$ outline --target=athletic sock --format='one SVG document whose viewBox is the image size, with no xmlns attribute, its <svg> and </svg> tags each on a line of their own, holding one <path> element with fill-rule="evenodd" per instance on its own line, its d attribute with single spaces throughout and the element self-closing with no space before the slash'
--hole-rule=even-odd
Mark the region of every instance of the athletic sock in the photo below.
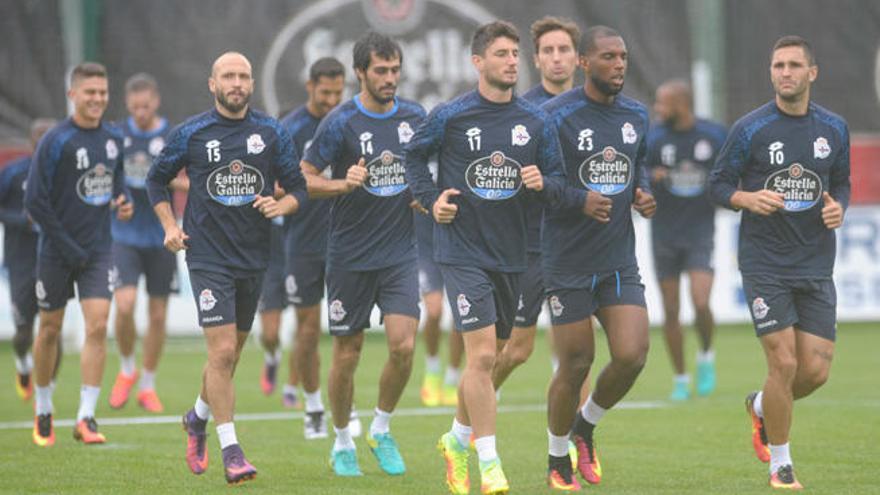
<svg viewBox="0 0 880 495">
<path fill-rule="evenodd" d="M 97 402 L 100 392 L 100 387 L 85 385 L 81 385 L 80 403 L 77 415 L 77 421 L 83 420 L 83 419 L 95 416 L 95 411 Z"/>
<path fill-rule="evenodd" d="M 195 403 L 194 407 L 194 411 L 196 415 L 200 420 L 207 421 L 210 415 L 210 406 L 199 395 Z"/>
<path fill-rule="evenodd" d="M 22 375 L 29 375 L 32 370 L 32 358 L 29 352 L 25 357 L 21 358 L 17 356 L 15 358 L 15 364 L 17 372 Z"/>
<path fill-rule="evenodd" d="M 770 444 L 769 447 L 771 457 L 770 462 L 770 473 L 772 474 L 776 472 L 780 467 L 793 464 L 791 458 L 790 453 L 789 442 L 779 445 L 774 445 Z"/>
<path fill-rule="evenodd" d="M 496 449 L 496 439 L 495 435 L 490 435 L 475 439 L 475 447 L 477 451 L 479 461 L 482 463 L 491 461 L 497 459 L 498 457 Z"/>
<path fill-rule="evenodd" d="M 461 371 L 457 368 L 451 366 L 447 366 L 445 373 L 444 381 L 444 385 L 448 386 L 457 387 L 460 381 Z"/>
<path fill-rule="evenodd" d="M 270 365 L 277 365 L 280 360 L 280 349 L 276 349 L 273 353 L 268 351 L 264 352 L 264 360 L 265 364 Z"/>
<path fill-rule="evenodd" d="M 455 417 L 453 420 L 452 426 L 450 431 L 457 440 L 462 448 L 468 448 L 470 442 L 470 438 L 472 434 L 472 427 L 468 425 L 464 425 L 458 422 Z"/>
<path fill-rule="evenodd" d="M 143 368 L 139 383 L 139 390 L 153 390 L 155 387 L 155 376 L 156 374 L 154 370 L 148 370 L 145 368 Z"/>
<path fill-rule="evenodd" d="M 304 390 L 305 406 L 305 412 L 315 412 L 324 410 L 324 406 L 321 397 L 320 388 L 314 392 L 309 392 Z"/>
<path fill-rule="evenodd" d="M 690 375 L 686 373 L 683 374 L 676 374 L 674 377 L 674 383 L 677 385 L 681 384 L 687 387 L 690 383 Z"/>
<path fill-rule="evenodd" d="M 425 370 L 426 374 L 439 374 L 441 371 L 441 364 L 439 356 L 425 356 Z"/>
<path fill-rule="evenodd" d="M 581 415 L 586 422 L 595 427 L 607 411 L 607 410 L 595 403 L 591 393 L 581 410 Z"/>
<path fill-rule="evenodd" d="M 52 396 L 53 390 L 52 385 L 44 387 L 36 386 L 35 391 L 36 400 L 35 401 L 35 411 L 37 415 L 50 414 L 53 412 Z"/>
<path fill-rule="evenodd" d="M 347 450 L 355 449 L 355 445 L 350 431 L 348 426 L 341 428 L 334 427 L 335 436 L 336 435 L 333 448 L 334 451 Z"/>
<path fill-rule="evenodd" d="M 125 375 L 131 377 L 135 374 L 136 370 L 136 365 L 134 352 L 131 355 L 127 356 L 120 355 L 120 372 Z"/>
<path fill-rule="evenodd" d="M 389 433 L 390 429 L 390 422 L 392 414 L 391 412 L 387 412 L 380 410 L 378 407 L 374 409 L 374 417 L 370 426 L 370 433 L 374 438 L 376 435 Z"/>
<path fill-rule="evenodd" d="M 714 363 L 715 359 L 715 353 L 713 349 L 710 349 L 706 351 L 698 350 L 696 358 L 698 363 Z"/>
<path fill-rule="evenodd" d="M 227 446 L 238 444 L 234 425 L 233 421 L 221 424 L 217 424 L 216 429 L 221 449 L 225 449 Z"/>
<path fill-rule="evenodd" d="M 559 436 L 554 435 L 548 428 L 548 451 L 550 456 L 555 457 L 565 457 L 568 453 L 569 435 Z"/>
</svg>

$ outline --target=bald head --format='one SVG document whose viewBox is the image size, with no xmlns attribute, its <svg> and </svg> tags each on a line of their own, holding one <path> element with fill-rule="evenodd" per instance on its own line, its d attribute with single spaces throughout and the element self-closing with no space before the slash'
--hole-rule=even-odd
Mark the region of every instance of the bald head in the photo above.
<svg viewBox="0 0 880 495">
<path fill-rule="evenodd" d="M 247 57 L 240 53 L 234 51 L 230 51 L 222 54 L 213 62 L 211 76 L 216 77 L 221 69 L 231 65 L 236 66 L 246 66 L 249 73 L 251 70 L 251 65 Z"/>
<path fill-rule="evenodd" d="M 215 99 L 217 109 L 225 116 L 231 118 L 241 118 L 245 115 L 250 97 L 253 91 L 253 81 L 251 64 L 245 56 L 237 52 L 226 52 L 216 59 L 212 67 L 212 73 L 209 79 L 209 88 Z"/>
<path fill-rule="evenodd" d="M 654 110 L 660 120 L 668 124 L 675 126 L 680 123 L 689 123 L 693 118 L 693 96 L 692 89 L 688 81 L 681 79 L 672 79 L 661 84 L 656 90 Z"/>
</svg>

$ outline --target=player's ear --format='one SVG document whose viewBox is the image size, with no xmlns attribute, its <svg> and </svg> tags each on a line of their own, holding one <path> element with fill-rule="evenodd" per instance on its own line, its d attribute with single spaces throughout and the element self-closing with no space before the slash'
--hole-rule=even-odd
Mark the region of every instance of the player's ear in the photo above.
<svg viewBox="0 0 880 495">
<path fill-rule="evenodd" d="M 475 54 L 472 54 L 471 58 L 472 64 L 476 67 L 478 71 L 482 71 L 483 61 L 483 57 L 479 55 Z"/>
<path fill-rule="evenodd" d="M 812 65 L 809 69 L 809 80 L 812 84 L 817 78 L 818 74 L 818 66 L 816 65 Z"/>
<path fill-rule="evenodd" d="M 209 91 L 213 94 L 216 92 L 216 82 L 213 77 L 209 77 L 208 82 Z"/>
</svg>

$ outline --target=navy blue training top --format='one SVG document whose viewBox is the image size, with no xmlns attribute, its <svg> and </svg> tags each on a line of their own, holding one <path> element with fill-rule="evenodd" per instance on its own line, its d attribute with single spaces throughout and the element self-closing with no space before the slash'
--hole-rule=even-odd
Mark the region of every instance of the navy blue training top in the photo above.
<svg viewBox="0 0 880 495">
<path fill-rule="evenodd" d="M 25 156 L 8 163 L 0 172 L 0 220 L 4 225 L 4 243 L 3 260 L 4 264 L 11 272 L 22 267 L 31 270 L 35 267 L 37 248 L 38 236 L 35 226 L 31 225 L 23 208 L 24 198 L 31 161 L 31 156 Z"/>
<path fill-rule="evenodd" d="M 541 253 L 541 226 L 543 219 L 543 204 L 537 201 L 530 204 L 527 208 L 527 223 L 528 235 L 527 252 L 537 254 Z M 522 95 L 523 99 L 539 106 L 549 100 L 557 96 L 548 92 L 541 83 L 530 89 Z"/>
</svg>

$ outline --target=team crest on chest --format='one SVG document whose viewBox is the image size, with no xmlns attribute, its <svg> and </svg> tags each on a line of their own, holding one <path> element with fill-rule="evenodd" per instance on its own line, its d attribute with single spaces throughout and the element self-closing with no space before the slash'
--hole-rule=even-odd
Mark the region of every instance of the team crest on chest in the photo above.
<svg viewBox="0 0 880 495">
<path fill-rule="evenodd" d="M 631 123 L 625 122 L 621 128 L 622 138 L 623 144 L 632 144 L 637 143 L 638 135 L 635 129 Z"/>
<path fill-rule="evenodd" d="M 530 141 L 530 136 L 525 125 L 517 124 L 511 130 L 511 140 L 513 146 L 524 146 Z"/>
<path fill-rule="evenodd" d="M 704 139 L 700 139 L 695 145 L 693 151 L 694 159 L 698 161 L 706 161 L 710 159 L 714 150 L 711 144 L 708 140 Z"/>
<path fill-rule="evenodd" d="M 669 143 L 661 146 L 661 163 L 667 167 L 671 167 L 675 164 L 676 156 L 676 145 Z"/>
<path fill-rule="evenodd" d="M 831 148 L 826 138 L 820 136 L 814 141 L 813 146 L 814 154 L 814 158 L 819 159 L 824 159 L 828 157 L 831 152 Z"/>
<path fill-rule="evenodd" d="M 247 140 L 247 154 L 260 154 L 265 148 L 265 144 L 260 134 L 255 133 L 249 136 Z"/>
<path fill-rule="evenodd" d="M 405 144 L 410 142 L 414 134 L 414 132 L 411 126 L 408 122 L 405 121 L 400 123 L 397 129 L 399 141 L 400 144 Z"/>
<path fill-rule="evenodd" d="M 148 151 L 151 155 L 155 157 L 159 155 L 164 147 L 165 143 L 164 139 L 160 135 L 150 140 L 148 147 Z"/>
<path fill-rule="evenodd" d="M 115 141 L 111 139 L 108 139 L 105 144 L 105 149 L 106 155 L 108 160 L 113 160 L 117 158 L 119 154 L 119 151 Z"/>
</svg>

